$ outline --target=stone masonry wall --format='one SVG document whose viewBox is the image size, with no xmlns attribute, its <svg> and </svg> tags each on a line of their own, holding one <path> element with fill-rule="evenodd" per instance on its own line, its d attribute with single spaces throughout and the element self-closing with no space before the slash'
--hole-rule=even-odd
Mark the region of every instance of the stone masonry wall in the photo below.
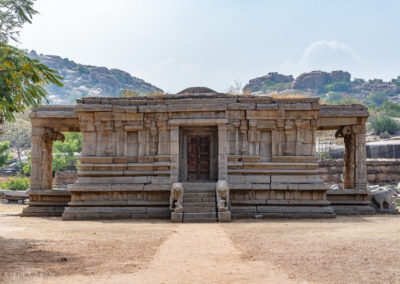
<svg viewBox="0 0 400 284">
<path fill-rule="evenodd" d="M 382 185 L 387 184 L 396 184 L 400 182 L 400 159 L 382 159 L 378 160 L 367 160 L 367 178 L 369 184 L 378 184 Z M 332 184 L 340 182 L 340 176 L 343 172 L 343 160 L 325 160 L 320 162 L 320 166 L 319 170 L 321 174 L 321 177 L 324 182 Z"/>
</svg>

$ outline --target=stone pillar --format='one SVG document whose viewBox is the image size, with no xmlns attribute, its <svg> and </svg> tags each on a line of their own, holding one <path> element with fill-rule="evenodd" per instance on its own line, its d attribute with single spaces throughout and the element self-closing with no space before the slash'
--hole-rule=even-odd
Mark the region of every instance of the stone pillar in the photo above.
<svg viewBox="0 0 400 284">
<path fill-rule="evenodd" d="M 240 153 L 240 136 L 239 138 L 240 132 L 240 120 L 234 120 L 232 124 L 233 125 L 235 138 L 234 149 L 231 150 L 231 154 L 232 153 L 236 155 L 239 155 Z"/>
<path fill-rule="evenodd" d="M 342 133 L 344 140 L 345 147 L 344 152 L 344 158 L 343 181 L 343 188 L 346 189 L 354 189 L 354 182 L 355 148 L 355 138 L 353 133 L 351 127 L 344 127 L 342 131 Z"/>
<path fill-rule="evenodd" d="M 302 120 L 300 120 L 296 119 L 295 121 L 294 119 L 294 124 L 296 133 L 295 150 L 295 155 L 297 156 L 304 155 L 301 150 L 303 142 L 302 141 L 301 133 L 302 129 Z"/>
<path fill-rule="evenodd" d="M 354 137 L 355 143 L 355 172 L 354 185 L 356 189 L 366 189 L 367 182 L 366 159 L 366 144 L 365 125 L 356 125 L 358 126 L 353 126 L 353 130 L 355 138 Z"/>
<path fill-rule="evenodd" d="M 218 126 L 218 180 L 223 180 L 227 181 L 228 179 L 228 171 L 227 154 L 227 150 L 228 140 L 227 136 L 226 125 L 225 124 L 221 124 L 219 125 Z"/>
<path fill-rule="evenodd" d="M 365 125 L 361 124 L 357 125 L 343 127 L 337 132 L 336 137 L 343 137 L 345 142 L 344 157 L 343 184 L 343 189 L 365 189 L 367 181 L 366 164 L 366 148 Z"/>
<path fill-rule="evenodd" d="M 44 189 L 52 189 L 52 146 L 53 142 L 51 138 L 50 140 L 45 134 L 43 141 L 42 139 L 42 163 L 41 167 L 42 177 L 42 184 L 41 188 Z"/>
<path fill-rule="evenodd" d="M 158 135 L 158 155 L 165 155 L 169 154 L 169 137 L 167 127 L 167 121 L 165 120 L 159 120 L 157 121 Z"/>
<path fill-rule="evenodd" d="M 32 135 L 31 158 L 31 173 L 30 180 L 31 186 L 29 187 L 33 190 L 48 189 L 52 189 L 52 142 L 55 140 L 59 140 L 64 141 L 64 135 L 49 128 L 41 127 L 32 127 Z"/>
<path fill-rule="evenodd" d="M 30 190 L 38 190 L 42 188 L 42 172 L 41 168 L 42 162 L 42 144 L 43 136 L 45 128 L 43 127 L 32 127 L 31 146 L 31 163 L 30 186 Z"/>
<path fill-rule="evenodd" d="M 180 181 L 179 180 L 179 127 L 177 126 L 171 126 L 170 129 L 170 157 L 171 161 L 170 170 L 170 175 L 171 181 L 172 183 Z"/>
<path fill-rule="evenodd" d="M 150 133 L 151 140 L 149 148 L 149 155 L 152 156 L 156 155 L 157 153 L 158 148 L 158 144 L 157 137 L 158 137 L 157 132 L 156 121 L 152 121 L 151 124 L 149 131 Z"/>
<path fill-rule="evenodd" d="M 248 128 L 247 124 L 247 120 L 241 120 L 240 133 L 241 131 L 242 139 L 242 143 L 240 153 L 243 155 L 247 155 L 248 153 L 248 131 L 247 133 Z"/>
<path fill-rule="evenodd" d="M 277 125 L 276 129 L 271 131 L 271 155 L 274 156 L 281 156 L 282 154 L 282 144 L 283 140 L 282 137 L 284 134 L 284 120 L 277 120 Z"/>
</svg>

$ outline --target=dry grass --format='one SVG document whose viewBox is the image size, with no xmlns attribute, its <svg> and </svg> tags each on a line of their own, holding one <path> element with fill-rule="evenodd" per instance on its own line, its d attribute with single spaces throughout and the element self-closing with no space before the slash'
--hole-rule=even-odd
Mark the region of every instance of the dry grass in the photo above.
<svg viewBox="0 0 400 284">
<path fill-rule="evenodd" d="M 255 260 L 271 262 L 279 268 L 284 269 L 291 279 L 320 283 L 400 283 L 400 244 L 399 240 L 400 232 L 400 218 L 396 216 L 386 216 L 384 217 L 341 217 L 335 220 L 307 221 L 270 221 L 226 224 L 224 227 L 237 247 L 242 251 L 242 259 L 247 260 Z"/>
<path fill-rule="evenodd" d="M 273 98 L 282 99 L 286 99 L 303 98 L 307 98 L 311 97 L 309 95 L 301 94 L 290 94 L 274 93 L 267 94 Z"/>
</svg>

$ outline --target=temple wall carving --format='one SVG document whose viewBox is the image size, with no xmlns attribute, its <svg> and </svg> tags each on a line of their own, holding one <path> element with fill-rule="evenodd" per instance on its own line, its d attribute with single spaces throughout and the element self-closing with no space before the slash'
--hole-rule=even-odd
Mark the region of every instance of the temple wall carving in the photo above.
<svg viewBox="0 0 400 284">
<path fill-rule="evenodd" d="M 331 122 L 332 115 L 321 115 L 321 108 L 317 98 L 281 99 L 259 96 L 234 96 L 223 94 L 186 94 L 157 97 L 113 98 L 82 98 L 74 109 L 76 120 L 82 133 L 82 149 L 77 182 L 69 187 L 71 199 L 63 215 L 65 219 L 102 218 L 108 216 L 134 218 L 170 218 L 169 204 L 171 184 L 178 183 L 227 181 L 233 217 L 253 216 L 257 213 L 284 212 L 291 214 L 310 214 L 316 216 L 335 216 L 326 195 L 328 188 L 322 181 L 319 175 L 316 153 L 316 129 L 337 129 L 339 136 L 345 140 L 345 189 L 364 189 L 366 184 L 365 155 L 365 121 L 368 114 L 365 109 L 357 110 L 361 118 L 353 119 L 349 113 L 347 121 L 341 118 Z M 51 141 L 62 138 L 55 128 L 48 128 L 40 119 L 32 118 L 33 123 L 32 140 L 32 189 L 51 189 Z"/>
</svg>

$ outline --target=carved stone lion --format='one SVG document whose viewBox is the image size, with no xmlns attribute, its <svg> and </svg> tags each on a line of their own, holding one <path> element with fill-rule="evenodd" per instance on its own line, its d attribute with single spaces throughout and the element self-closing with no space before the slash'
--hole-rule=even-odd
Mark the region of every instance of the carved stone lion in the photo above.
<svg viewBox="0 0 400 284">
<path fill-rule="evenodd" d="M 376 203 L 377 206 L 378 204 L 378 210 L 381 211 L 385 209 L 385 205 L 386 207 L 386 209 L 394 209 L 395 207 L 395 205 L 391 203 L 391 198 L 394 194 L 394 196 L 398 196 L 398 194 L 391 189 L 387 189 L 380 191 L 376 191 L 372 193 L 371 200 Z"/>
<path fill-rule="evenodd" d="M 44 135 L 45 139 L 47 139 L 53 141 L 58 141 L 56 140 L 63 142 L 65 141 L 65 136 L 61 133 L 50 128 L 46 128 L 45 131 Z"/>
<path fill-rule="evenodd" d="M 217 201 L 218 211 L 221 212 L 229 211 L 229 187 L 228 183 L 224 180 L 219 180 L 216 185 L 216 191 Z"/>
<path fill-rule="evenodd" d="M 174 183 L 171 185 L 170 200 L 170 210 L 175 212 L 178 213 L 182 213 L 183 211 L 183 201 L 184 191 L 182 183 Z"/>
</svg>

